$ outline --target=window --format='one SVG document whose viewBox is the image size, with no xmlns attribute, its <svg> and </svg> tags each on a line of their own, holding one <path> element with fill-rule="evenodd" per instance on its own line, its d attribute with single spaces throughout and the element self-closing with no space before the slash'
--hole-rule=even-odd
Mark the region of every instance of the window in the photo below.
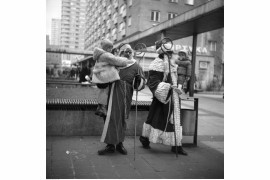
<svg viewBox="0 0 270 180">
<path fill-rule="evenodd" d="M 177 16 L 177 13 L 168 13 L 168 20 L 173 18 Z"/>
<path fill-rule="evenodd" d="M 216 51 L 216 47 L 217 43 L 216 41 L 209 41 L 209 47 L 210 51 Z"/>
<path fill-rule="evenodd" d="M 186 4 L 189 5 L 194 5 L 194 0 L 186 0 Z"/>
<path fill-rule="evenodd" d="M 158 11 L 151 11 L 151 20 L 154 21 L 158 21 L 159 23 L 160 19 L 160 12 Z"/>
<path fill-rule="evenodd" d="M 129 16 L 127 22 L 128 26 L 131 26 L 131 16 Z"/>
<path fill-rule="evenodd" d="M 178 0 L 169 0 L 170 3 L 178 3 Z"/>
<path fill-rule="evenodd" d="M 129 0 L 128 5 L 128 6 L 132 6 L 132 0 Z"/>
</svg>

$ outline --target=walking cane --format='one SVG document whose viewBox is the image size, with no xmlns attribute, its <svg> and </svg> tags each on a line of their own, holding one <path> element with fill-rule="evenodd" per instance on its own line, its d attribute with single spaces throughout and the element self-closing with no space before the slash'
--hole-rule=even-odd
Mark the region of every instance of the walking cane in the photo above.
<svg viewBox="0 0 270 180">
<path fill-rule="evenodd" d="M 171 39 L 166 37 L 161 40 L 162 45 L 161 44 L 161 50 L 164 52 L 168 59 L 169 67 L 169 73 L 171 77 L 171 81 L 172 79 L 171 68 L 171 64 L 170 59 L 171 59 L 167 52 L 168 50 L 171 50 L 173 46 L 173 43 Z M 175 144 L 176 154 L 177 159 L 178 157 L 178 153 L 176 139 L 176 135 L 175 120 L 174 114 L 175 108 L 173 107 L 172 112 L 173 116 L 174 132 Z M 174 104 L 173 97 L 174 92 L 172 90 L 171 100 L 172 104 Z M 171 48 L 170 46 L 169 48 L 164 45 L 166 44 L 171 44 Z M 163 50 L 162 46 L 166 49 L 167 51 L 165 51 Z M 165 56 L 164 57 L 165 59 Z M 172 85 L 172 82 L 171 83 Z"/>
<path fill-rule="evenodd" d="M 135 52 L 135 57 L 138 57 L 136 56 L 141 55 L 141 57 L 138 62 L 138 66 L 140 62 L 143 58 L 145 54 L 146 49 L 146 45 L 143 43 L 139 43 L 137 44 L 136 44 L 134 48 Z M 135 104 L 136 110 L 134 130 L 134 162 L 135 160 L 135 155 L 136 157 L 135 151 L 136 153 L 135 148 L 136 133 L 137 117 L 137 106 L 138 90 L 138 82 L 135 83 L 137 83 L 136 86 L 137 87 L 136 90 L 136 102 Z M 139 74 L 139 70 L 138 68 L 137 74 Z"/>
</svg>

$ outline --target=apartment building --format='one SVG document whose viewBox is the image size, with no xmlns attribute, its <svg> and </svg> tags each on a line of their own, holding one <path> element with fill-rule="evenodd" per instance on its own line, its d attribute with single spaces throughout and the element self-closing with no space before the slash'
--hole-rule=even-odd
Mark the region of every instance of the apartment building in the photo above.
<svg viewBox="0 0 270 180">
<path fill-rule="evenodd" d="M 88 0 L 86 8 L 86 20 L 85 43 L 85 49 L 89 50 L 93 50 L 93 48 L 99 44 L 101 38 L 104 37 L 108 38 L 114 42 L 121 40 L 121 39 L 145 30 L 174 17 L 208 1 L 208 0 L 140 0 Z"/>
<path fill-rule="evenodd" d="M 50 44 L 53 45 L 60 45 L 61 29 L 61 19 L 52 19 L 51 28 L 51 39 Z"/>
<path fill-rule="evenodd" d="M 61 21 L 61 37 L 60 41 L 61 43 L 61 47 L 66 48 L 76 49 L 80 49 L 83 50 L 84 48 L 84 43 L 85 19 L 85 15 L 86 1 L 84 0 L 62 0 Z"/>
<path fill-rule="evenodd" d="M 85 44 L 85 50 L 91 50 L 100 45 L 100 41 L 103 36 L 109 39 L 113 42 L 116 42 L 122 39 L 144 31 L 188 11 L 211 0 L 88 0 L 86 5 Z M 197 54 L 196 67 L 195 72 L 202 83 L 204 88 L 216 77 L 221 80 L 223 76 L 223 67 L 224 62 L 223 57 L 223 42 L 221 42 L 223 38 L 224 30 L 222 29 L 204 33 L 198 35 L 197 49 L 196 50 Z M 192 37 L 187 37 L 187 38 L 176 40 L 174 42 L 174 50 L 177 51 L 185 49 L 191 51 L 192 43 Z M 154 55 L 146 55 L 142 64 L 144 70 L 147 71 L 150 63 L 154 58 Z M 154 47 L 149 47 L 149 51 L 156 52 Z"/>
</svg>

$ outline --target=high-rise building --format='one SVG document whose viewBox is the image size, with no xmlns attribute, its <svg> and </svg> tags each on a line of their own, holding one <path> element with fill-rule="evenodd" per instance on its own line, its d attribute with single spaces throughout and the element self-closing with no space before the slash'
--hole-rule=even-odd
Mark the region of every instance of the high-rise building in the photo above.
<svg viewBox="0 0 270 180">
<path fill-rule="evenodd" d="M 84 48 L 84 42 L 85 20 L 85 16 L 86 0 L 62 0 L 62 4 L 61 25 L 61 38 L 60 43 L 61 41 L 61 47 L 66 48 L 76 49 L 80 49 L 83 50 Z"/>
<path fill-rule="evenodd" d="M 50 42 L 49 35 L 46 35 L 46 48 L 50 46 Z"/>
<path fill-rule="evenodd" d="M 101 37 L 105 37 L 111 39 L 113 42 L 121 40 L 121 39 L 145 30 L 185 12 L 194 8 L 208 1 L 208 0 L 140 0 L 88 0 L 86 10 L 86 20 L 85 43 L 85 49 L 89 50 L 93 50 L 93 48 L 99 44 Z"/>
<path fill-rule="evenodd" d="M 61 28 L 61 19 L 52 19 L 51 28 L 51 43 L 49 44 L 54 45 L 60 45 Z"/>
</svg>

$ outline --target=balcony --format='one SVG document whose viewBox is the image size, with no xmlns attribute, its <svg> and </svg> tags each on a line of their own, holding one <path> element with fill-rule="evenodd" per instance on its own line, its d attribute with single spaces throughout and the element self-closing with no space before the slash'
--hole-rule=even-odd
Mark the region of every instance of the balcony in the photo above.
<svg viewBox="0 0 270 180">
<path fill-rule="evenodd" d="M 111 5 L 110 4 L 107 8 L 107 12 L 109 16 L 111 13 Z"/>
<path fill-rule="evenodd" d="M 126 17 L 126 9 L 124 9 L 122 13 L 122 17 Z"/>
<path fill-rule="evenodd" d="M 115 33 L 113 36 L 112 34 L 112 39 L 115 40 L 117 40 L 117 37 Z"/>
<path fill-rule="evenodd" d="M 114 8 L 118 8 L 118 0 L 114 0 L 113 2 Z"/>
<path fill-rule="evenodd" d="M 121 36 L 125 36 L 126 34 L 126 29 L 124 27 L 121 32 Z"/>
</svg>

